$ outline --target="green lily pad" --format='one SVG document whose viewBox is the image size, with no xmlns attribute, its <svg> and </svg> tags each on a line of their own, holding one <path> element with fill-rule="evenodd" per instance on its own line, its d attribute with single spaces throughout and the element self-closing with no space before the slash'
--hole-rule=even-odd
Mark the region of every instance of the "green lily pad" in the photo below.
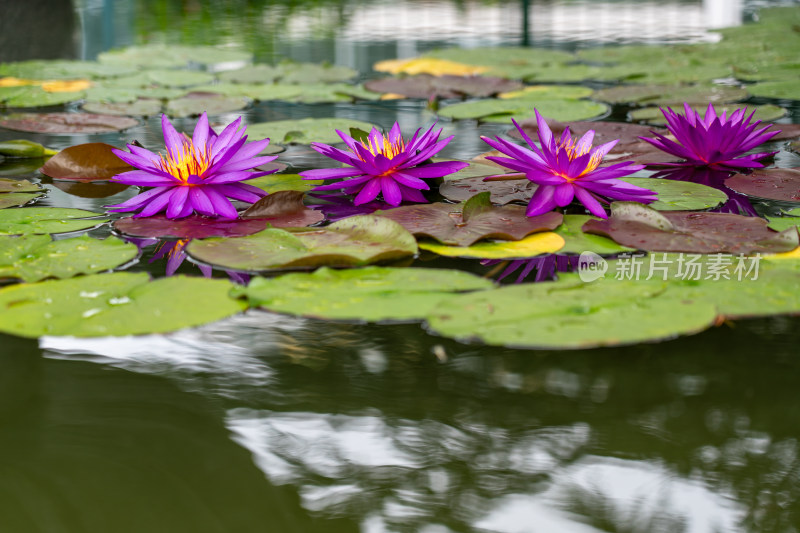
<svg viewBox="0 0 800 533">
<path fill-rule="evenodd" d="M 91 274 L 115 268 L 134 259 L 139 254 L 136 245 L 111 237 L 101 240 L 85 236 L 53 241 L 49 235 L 23 235 L 18 237 L 0 236 L 0 278 L 17 278 L 29 283 L 52 277 L 63 279 L 83 274 Z"/>
<path fill-rule="evenodd" d="M 728 197 L 724 192 L 717 189 L 693 182 L 663 179 L 641 178 L 620 178 L 621 180 L 636 186 L 652 190 L 658 194 L 658 200 L 647 205 L 651 208 L 660 211 L 672 211 L 676 210 L 685 211 L 701 210 L 713 208 L 727 201 Z"/>
<path fill-rule="evenodd" d="M 129 116 L 155 116 L 162 112 L 162 104 L 161 100 L 155 99 L 135 99 L 131 102 L 122 102 L 118 103 L 89 101 L 83 104 L 82 109 L 87 112 L 110 115 Z"/>
<path fill-rule="evenodd" d="M 85 91 L 69 92 L 49 92 L 44 90 L 37 86 L 26 86 L 24 91 L 22 91 L 5 99 L 4 106 L 15 108 L 22 108 L 43 107 L 60 105 L 82 99 L 86 95 Z"/>
<path fill-rule="evenodd" d="M 457 292 L 492 289 L 493 282 L 466 272 L 444 269 L 367 267 L 359 269 L 335 270 L 323 267 L 312 273 L 293 273 L 274 278 L 254 278 L 248 286 L 233 288 L 232 297 L 246 297 L 251 307 L 260 307 L 271 311 L 312 317 L 338 320 L 381 321 L 409 321 L 420 320 L 445 297 Z"/>
<path fill-rule="evenodd" d="M 342 142 L 335 130 L 347 132 L 352 128 L 369 131 L 376 126 L 372 124 L 356 120 L 340 118 L 308 118 L 299 120 L 285 120 L 252 124 L 248 126 L 248 135 L 252 138 L 269 138 L 273 142 L 280 144 L 296 143 L 301 144 L 309 144 L 313 142 L 327 143 L 329 144 Z"/>
<path fill-rule="evenodd" d="M 185 46 L 170 44 L 155 44 L 151 45 L 135 46 L 100 53 L 97 60 L 102 64 L 110 64 L 153 69 L 183 67 L 191 63 L 211 65 L 226 63 L 252 62 L 252 53 L 241 50 L 208 46 Z"/>
<path fill-rule="evenodd" d="M 206 92 L 219 94 L 229 96 L 243 96 L 258 101 L 289 100 L 298 96 L 303 92 L 302 87 L 294 85 L 268 84 L 249 84 L 219 83 L 219 84 L 200 86 L 192 89 L 198 92 Z"/>
<path fill-rule="evenodd" d="M 614 104 L 631 103 L 643 105 L 657 105 L 662 106 L 681 105 L 685 102 L 694 105 L 722 104 L 744 100 L 749 96 L 747 90 L 743 88 L 717 85 L 713 86 L 704 85 L 677 86 L 673 85 L 624 85 L 600 90 L 595 93 L 594 98 L 598 100 Z"/>
<path fill-rule="evenodd" d="M 277 66 L 281 72 L 280 83 L 291 84 L 312 84 L 346 82 L 359 75 L 357 71 L 349 67 L 325 64 L 307 63 L 284 63 Z"/>
<path fill-rule="evenodd" d="M 539 255 L 557 252 L 565 246 L 565 239 L 553 232 L 538 232 L 516 241 L 481 241 L 467 247 L 446 245 L 433 241 L 422 241 L 418 244 L 420 249 L 432 252 L 445 257 L 457 257 L 487 259 L 521 259 L 534 257 Z"/>
<path fill-rule="evenodd" d="M 323 228 L 299 229 L 292 232 L 271 228 L 250 236 L 238 238 L 194 240 L 185 248 L 188 254 L 199 261 L 223 268 L 244 271 L 259 271 L 281 268 L 301 268 L 321 266 L 358 266 L 410 256 L 416 253 L 417 247 L 414 237 L 399 224 L 383 217 L 366 215 L 351 217 L 341 220 Z"/>
<path fill-rule="evenodd" d="M 519 240 L 531 233 L 554 229 L 561 224 L 563 217 L 560 213 L 552 212 L 533 217 L 526 216 L 524 206 L 510 205 L 496 207 L 491 205 L 488 192 L 483 192 L 472 197 L 463 204 L 452 204 L 438 203 L 404 206 L 376 212 L 376 215 L 386 217 L 400 224 L 416 236 L 431 237 L 444 244 L 466 247 L 471 245 L 477 241 L 486 239 Z"/>
<path fill-rule="evenodd" d="M 16 207 L 23 206 L 44 195 L 41 193 L 7 193 L 5 194 L 0 194 L 0 209 L 5 209 L 11 207 Z"/>
<path fill-rule="evenodd" d="M 498 96 L 502 99 L 529 99 L 537 101 L 540 100 L 569 100 L 587 98 L 593 95 L 595 91 L 591 88 L 574 85 L 532 85 L 522 89 L 503 93 Z"/>
<path fill-rule="evenodd" d="M 754 96 L 770 98 L 796 100 L 800 100 L 800 89 L 795 78 L 790 80 L 779 81 L 759 83 L 748 86 L 750 93 Z"/>
<path fill-rule="evenodd" d="M 751 105 L 747 105 L 748 113 L 755 111 L 753 120 L 770 121 L 776 120 L 786 115 L 787 111 L 783 108 L 775 105 L 768 104 L 755 106 Z M 660 109 L 656 107 L 649 107 L 631 111 L 628 115 L 631 120 L 650 123 L 648 124 L 664 125 L 666 122 Z M 715 105 L 714 107 L 717 113 L 727 112 L 729 116 L 736 109 L 746 106 L 731 104 L 729 105 Z M 704 115 L 708 105 L 703 106 L 695 106 L 692 108 Z M 681 109 L 675 109 L 682 113 Z"/>
<path fill-rule="evenodd" d="M 215 79 L 213 75 L 207 72 L 183 70 L 150 70 L 145 73 L 152 84 L 170 87 L 189 87 L 211 83 Z"/>
<path fill-rule="evenodd" d="M 124 66 L 102 64 L 95 61 L 55 60 L 33 60 L 0 64 L 0 77 L 6 76 L 24 79 L 39 80 L 70 80 L 86 78 L 96 79 L 101 78 L 110 78 L 127 75 L 135 72 L 132 68 Z"/>
<path fill-rule="evenodd" d="M 488 122 L 510 123 L 512 118 L 518 121 L 533 118 L 535 106 L 542 116 L 561 121 L 583 120 L 599 116 L 608 112 L 609 108 L 604 104 L 582 100 L 535 100 L 531 98 L 516 98 L 504 100 L 501 99 L 459 103 L 444 107 L 437 112 L 440 116 L 453 119 L 475 119 Z"/>
<path fill-rule="evenodd" d="M 576 82 L 593 79 L 597 71 L 602 69 L 597 67 L 580 64 L 552 64 L 548 65 L 536 66 L 527 71 L 529 72 L 522 76 L 525 82 L 532 83 L 540 83 L 547 82 L 551 83 Z"/>
<path fill-rule="evenodd" d="M 13 130 L 37 133 L 62 134 L 85 134 L 117 132 L 138 125 L 138 120 L 129 117 L 83 113 L 17 113 L 4 116 L 0 120 L 0 127 Z"/>
<path fill-rule="evenodd" d="M 44 335 L 64 335 L 85 337 L 135 335 L 161 333 L 212 322 L 242 311 L 243 304 L 227 297 L 232 284 L 226 280 L 174 276 L 151 281 L 146 273 L 111 273 L 17 285 L 0 289 L 0 332 L 26 337 L 36 337 Z M 198 305 L 198 294 L 202 294 L 202 305 Z"/>
<path fill-rule="evenodd" d="M 41 186 L 24 179 L 16 179 L 0 178 L 0 193 L 20 193 L 43 192 L 44 190 Z"/>
<path fill-rule="evenodd" d="M 522 79 L 536 76 L 538 69 L 561 66 L 574 60 L 575 56 L 567 52 L 549 49 L 513 47 L 487 47 L 485 48 L 452 48 L 427 52 L 424 57 L 442 59 L 468 65 L 484 66 L 489 67 L 483 74 L 489 76 L 494 76 L 515 79 Z"/>
<path fill-rule="evenodd" d="M 561 280 L 547 283 L 513 285 L 494 290 L 454 296 L 442 301 L 427 318 L 428 327 L 438 334 L 462 340 L 479 340 L 488 344 L 529 348 L 572 349 L 620 345 L 671 338 L 704 330 L 715 322 L 717 313 L 713 304 L 701 301 L 693 302 L 670 296 L 665 284 L 643 283 L 631 281 L 600 280 L 584 284 L 570 275 Z M 547 302 L 547 305 L 531 305 L 532 302 Z"/>
<path fill-rule="evenodd" d="M 93 228 L 108 220 L 107 218 L 99 218 L 98 214 L 93 212 L 69 208 L 41 207 L 25 207 L 27 208 L 7 209 L 0 210 L 0 235 L 53 234 L 71 232 Z"/>
<path fill-rule="evenodd" d="M 273 174 L 246 181 L 248 185 L 252 185 L 261 189 L 271 194 L 280 191 L 308 191 L 315 187 L 324 183 L 324 180 L 304 180 L 297 174 Z"/>
<path fill-rule="evenodd" d="M 283 74 L 282 68 L 263 64 L 245 66 L 240 69 L 223 72 L 217 76 L 222 82 L 241 84 L 271 84 L 278 80 Z"/>
<path fill-rule="evenodd" d="M 603 236 L 583 232 L 582 228 L 584 224 L 590 220 L 599 220 L 589 215 L 581 215 L 569 214 L 564 216 L 562 225 L 555 229 L 555 233 L 562 237 L 566 244 L 556 252 L 560 254 L 580 254 L 586 252 L 591 252 L 601 255 L 610 255 L 633 251 L 633 249 L 618 244 L 613 240 Z"/>
<path fill-rule="evenodd" d="M 767 219 L 769 223 L 769 228 L 780 232 L 790 228 L 800 226 L 800 217 L 794 216 L 786 216 L 782 217 L 768 217 Z M 0 201 L 4 198 L 0 195 Z"/>
<path fill-rule="evenodd" d="M 702 253 L 775 253 L 786 252 L 797 248 L 800 241 L 796 229 L 779 233 L 769 229 L 765 220 L 759 218 L 723 213 L 669 211 L 659 212 L 636 202 L 614 202 L 611 206 L 611 214 L 608 220 L 590 220 L 581 228 L 586 232 L 608 236 L 618 243 L 634 248 L 651 251 Z"/>
<path fill-rule="evenodd" d="M 369 81 L 364 85 L 369 90 L 378 93 L 400 94 L 410 98 L 420 98 L 427 99 L 432 97 L 447 98 L 462 98 L 466 96 L 487 97 L 510 91 L 517 91 L 523 87 L 521 83 L 501 78 L 478 76 L 456 76 L 452 75 L 434 76 L 426 74 L 399 78 L 393 77 Z"/>
<path fill-rule="evenodd" d="M 443 178 L 446 181 L 455 181 L 468 178 L 484 177 L 511 172 L 510 170 L 496 165 L 473 161 L 466 161 L 470 165 L 454 173 L 448 175 Z M 440 159 L 434 158 L 433 161 L 445 161 L 446 159 Z M 452 161 L 450 158 L 446 160 Z M 466 200 L 467 198 L 458 201 Z"/>
<path fill-rule="evenodd" d="M 9 158 L 23 158 L 25 159 L 40 158 L 53 155 L 58 151 L 49 149 L 38 143 L 27 140 L 9 140 L 5 141 L 0 141 L 0 155 Z"/>
<path fill-rule="evenodd" d="M 173 100 L 169 100 L 166 105 L 166 113 L 173 117 L 181 117 L 198 116 L 205 112 L 211 115 L 217 115 L 240 110 L 246 108 L 250 103 L 248 99 L 243 97 L 224 96 L 215 94 L 199 93 L 191 93 L 184 97 Z"/>
</svg>

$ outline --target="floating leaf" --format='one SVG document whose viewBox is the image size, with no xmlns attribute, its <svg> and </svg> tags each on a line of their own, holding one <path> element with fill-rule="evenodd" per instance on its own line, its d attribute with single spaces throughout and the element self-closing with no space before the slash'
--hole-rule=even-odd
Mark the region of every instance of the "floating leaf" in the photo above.
<svg viewBox="0 0 800 533">
<path fill-rule="evenodd" d="M 685 211 L 700 210 L 713 208 L 727 201 L 728 197 L 723 191 L 697 183 L 664 179 L 640 178 L 620 178 L 621 180 L 633 185 L 651 190 L 658 194 L 658 201 L 648 204 L 650 208 L 662 211 L 680 210 Z"/>
<path fill-rule="evenodd" d="M 531 198 L 537 186 L 522 175 L 513 179 L 494 181 L 484 181 L 484 177 L 465 178 L 457 180 L 447 180 L 440 185 L 439 191 L 442 196 L 450 200 L 458 202 L 465 201 L 476 194 L 487 191 L 491 193 L 491 202 L 496 205 L 503 205 L 516 201 L 527 203 Z M 497 169 L 493 174 L 502 174 L 504 169 Z"/>
<path fill-rule="evenodd" d="M 181 98 L 173 100 L 169 100 L 166 105 L 166 113 L 173 117 L 181 117 L 198 116 L 205 112 L 211 115 L 217 115 L 240 110 L 246 108 L 249 104 L 249 100 L 243 97 L 229 96 L 225 96 L 214 94 L 194 92 Z"/>
<path fill-rule="evenodd" d="M 244 84 L 223 83 L 219 84 L 196 87 L 193 89 L 197 92 L 203 92 L 214 93 L 229 96 L 243 96 L 257 101 L 288 100 L 295 98 L 302 94 L 303 88 L 296 85 L 264 84 Z"/>
<path fill-rule="evenodd" d="M 800 217 L 794 216 L 786 216 L 782 217 L 768 217 L 769 224 L 769 228 L 779 232 L 791 228 L 795 227 L 800 226 Z M 0 200 L 2 200 L 1 196 Z"/>
<path fill-rule="evenodd" d="M 746 99 L 748 95 L 747 89 L 729 86 L 713 85 L 624 85 L 600 90 L 595 93 L 594 98 L 598 100 L 614 104 L 633 103 L 641 105 L 680 106 L 685 102 L 694 105 L 707 107 L 708 103 L 721 104 L 735 102 Z"/>
<path fill-rule="evenodd" d="M 54 155 L 57 151 L 51 150 L 38 143 L 27 140 L 8 140 L 6 141 L 0 141 L 0 155 L 9 158 L 40 158 L 46 156 Z"/>
<path fill-rule="evenodd" d="M 405 206 L 383 211 L 377 211 L 376 215 L 386 217 L 399 223 L 414 235 L 431 237 L 444 244 L 465 247 L 484 239 L 520 240 L 531 233 L 554 229 L 561 224 L 563 217 L 560 213 L 552 212 L 534 217 L 526 217 L 524 206 L 510 205 L 495 208 L 489 201 L 489 193 L 485 192 L 474 196 L 463 205 L 438 203 Z M 485 202 L 479 206 L 475 204 L 481 200 Z"/>
<path fill-rule="evenodd" d="M 305 63 L 283 63 L 278 66 L 281 73 L 280 82 L 288 84 L 311 84 L 328 83 L 345 82 L 350 80 L 358 75 L 357 71 L 349 67 L 325 64 Z"/>
<path fill-rule="evenodd" d="M 84 198 L 106 198 L 122 192 L 130 186 L 125 184 L 107 181 L 94 181 L 86 182 L 73 180 L 69 181 L 55 180 L 52 184 L 54 187 L 68 194 Z"/>
<path fill-rule="evenodd" d="M 704 330 L 715 322 L 717 313 L 713 303 L 686 301 L 670 295 L 663 284 L 600 280 L 585 284 L 568 275 L 566 280 L 544 283 L 511 285 L 499 289 L 455 296 L 445 300 L 428 316 L 427 324 L 435 333 L 463 340 L 479 340 L 488 344 L 526 348 L 553 349 L 572 349 L 620 345 L 671 338 Z M 547 302 L 536 306 L 535 302 Z"/>
<path fill-rule="evenodd" d="M 7 193 L 5 194 L 0 194 L 0 209 L 6 209 L 4 208 L 23 206 L 44 195 L 41 193 Z"/>
<path fill-rule="evenodd" d="M 572 85 L 536 85 L 524 87 L 524 89 L 506 92 L 497 96 L 502 99 L 521 99 L 544 100 L 582 99 L 590 97 L 596 91 L 587 87 Z"/>
<path fill-rule="evenodd" d="M 85 96 L 85 92 L 81 91 L 71 92 L 49 92 L 37 86 L 25 87 L 25 91 L 18 92 L 10 97 L 5 99 L 4 105 L 8 107 L 19 108 L 43 107 L 59 105 L 79 100 Z"/>
<path fill-rule="evenodd" d="M 489 242 L 481 241 L 467 247 L 443 245 L 432 241 L 423 241 L 419 243 L 419 248 L 447 257 L 458 257 L 488 259 L 515 259 L 528 258 L 543 254 L 554 253 L 565 247 L 565 239 L 553 232 L 538 232 L 517 241 L 499 241 Z"/>
<path fill-rule="evenodd" d="M 751 196 L 789 202 L 800 202 L 800 169 L 782 168 L 772 168 L 768 169 L 756 169 L 750 175 L 737 174 L 727 179 L 725 185 L 735 191 Z"/>
<path fill-rule="evenodd" d="M 112 237 L 101 240 L 85 236 L 53 241 L 49 235 L 22 235 L 17 237 L 7 236 L 0 236 L 0 278 L 17 278 L 27 282 L 33 282 L 52 277 L 59 278 L 67 278 L 83 274 L 90 274 L 112 269 L 130 261 L 138 255 L 137 246 Z"/>
<path fill-rule="evenodd" d="M 45 114 L 29 113 L 19 113 L 4 116 L 0 121 L 0 127 L 13 130 L 37 133 L 62 134 L 86 134 L 115 132 L 135 126 L 139 124 L 138 120 L 128 117 L 82 113 L 49 113 Z"/>
<path fill-rule="evenodd" d="M 447 98 L 461 98 L 465 96 L 486 97 L 509 91 L 515 91 L 522 88 L 522 84 L 501 78 L 474 76 L 455 76 L 449 75 L 443 76 L 420 75 L 404 78 L 387 78 L 365 82 L 365 86 L 368 90 L 380 93 L 400 94 L 410 98 L 422 98 L 427 99 L 432 97 Z"/>
<path fill-rule="evenodd" d="M 192 241 L 186 248 L 187 253 L 197 260 L 227 269 L 250 271 L 259 271 L 278 268 L 298 268 L 322 266 L 360 266 L 381 261 L 392 260 L 413 255 L 418 250 L 413 236 L 397 223 L 383 217 L 365 215 L 346 218 L 323 228 L 296 230 L 292 232 L 270 228 L 251 236 L 231 239 L 209 239 Z"/>
<path fill-rule="evenodd" d="M 800 89 L 795 78 L 788 80 L 759 83 L 747 86 L 752 96 L 770 98 L 796 100 L 800 100 Z"/>
<path fill-rule="evenodd" d="M 638 203 L 630 202 L 616 202 L 611 205 L 611 215 L 608 220 L 590 220 L 583 227 L 583 231 L 607 236 L 624 246 L 651 251 L 707 253 L 777 253 L 792 250 L 800 244 L 797 231 L 775 232 L 767 227 L 767 222 L 761 218 L 722 213 L 660 212 Z"/>
<path fill-rule="evenodd" d="M 206 65 L 212 65 L 224 63 L 249 63 L 252 59 L 252 53 L 241 50 L 211 46 L 187 46 L 171 44 L 150 44 L 152 45 L 134 46 L 105 52 L 98 54 L 98 61 L 102 64 L 149 68 L 149 69 L 183 67 L 191 63 Z"/>
<path fill-rule="evenodd" d="M 469 166 L 444 177 L 444 181 L 457 181 L 463 179 L 477 177 L 484 177 L 511 172 L 511 170 L 499 166 L 492 162 L 483 160 L 474 160 L 467 162 Z M 444 161 L 445 159 L 434 158 L 433 161 Z"/>
<path fill-rule="evenodd" d="M 131 102 L 114 103 L 100 102 L 87 102 L 82 105 L 83 110 L 89 113 L 96 113 L 109 115 L 130 116 L 155 116 L 162 112 L 162 101 L 155 99 L 135 99 Z"/>
<path fill-rule="evenodd" d="M 337 129 L 347 133 L 351 127 L 369 131 L 375 126 L 369 123 L 355 120 L 340 118 L 305 118 L 307 119 L 276 121 L 252 124 L 248 126 L 248 135 L 252 138 L 269 138 L 273 142 L 284 144 L 294 143 L 303 144 L 310 144 L 311 142 L 332 143 L 342 142 L 341 138 L 335 133 Z"/>
<path fill-rule="evenodd" d="M 271 311 L 313 317 L 339 320 L 384 321 L 403 321 L 420 320 L 446 296 L 458 292 L 491 289 L 494 284 L 490 281 L 465 272 L 444 269 L 367 267 L 359 269 L 335 270 L 323 267 L 312 273 L 293 273 L 274 278 L 254 278 L 247 287 L 237 287 L 232 292 L 233 297 L 246 297 L 251 307 L 261 307 Z"/>
<path fill-rule="evenodd" d="M 81 337 L 135 335 L 161 333 L 215 321 L 241 311 L 244 305 L 228 297 L 231 284 L 226 280 L 219 280 L 176 276 L 150 281 L 146 273 L 115 273 L 85 276 L 64 280 L 53 280 L 30 284 L 15 285 L 0 289 L 0 332 L 27 337 L 36 337 L 44 335 L 65 335 Z M 198 305 L 198 295 L 202 295 L 202 305 Z"/>
<path fill-rule="evenodd" d="M 188 87 L 210 83 L 214 80 L 214 76 L 207 72 L 183 70 L 149 70 L 144 73 L 152 84 L 170 87 Z"/>
<path fill-rule="evenodd" d="M 252 185 L 261 189 L 271 194 L 280 191 L 308 191 L 315 187 L 324 183 L 324 180 L 304 180 L 297 174 L 273 174 L 246 181 L 248 185 Z"/>
<path fill-rule="evenodd" d="M 33 60 L 27 61 L 4 63 L 0 64 L 0 76 L 6 76 L 26 79 L 49 80 L 58 80 L 65 79 L 70 80 L 80 78 L 105 78 L 116 77 L 130 74 L 135 71 L 128 67 L 113 65 L 106 65 L 93 61 L 55 60 Z"/>
<path fill-rule="evenodd" d="M 9 209 L 0 210 L 0 235 L 50 234 L 63 233 L 93 228 L 108 220 L 104 218 L 97 218 L 98 214 L 93 212 L 69 208 L 41 207 L 29 207 L 25 208 Z"/>
<path fill-rule="evenodd" d="M 276 66 L 261 64 L 245 66 L 240 69 L 223 72 L 218 75 L 219 79 L 224 82 L 243 84 L 269 84 L 273 83 L 283 75 L 282 69 Z"/>
<path fill-rule="evenodd" d="M 748 114 L 755 111 L 753 120 L 770 121 L 777 120 L 786 114 L 786 109 L 773 105 L 761 105 L 753 106 L 747 106 Z M 659 108 L 653 107 L 638 109 L 629 112 L 629 119 L 637 121 L 646 122 L 652 124 L 662 125 L 666 123 L 662 113 Z M 729 105 L 714 105 L 717 115 L 727 111 L 728 116 L 738 108 L 745 107 L 743 104 L 739 106 L 733 104 Z M 704 115 L 708 105 L 704 106 L 695 106 L 692 108 Z"/>
<path fill-rule="evenodd" d="M 101 180 L 107 180 L 118 174 L 134 169 L 111 152 L 115 147 L 105 143 L 86 143 L 69 147 L 56 154 L 45 163 L 40 170 L 44 174 L 54 179 L 88 181 Z"/>
<path fill-rule="evenodd" d="M 322 221 L 325 217 L 322 212 L 307 208 L 303 203 L 304 193 L 300 191 L 289 191 L 285 190 L 273 193 L 260 199 L 240 215 L 244 219 L 256 219 L 264 221 L 273 227 L 299 227 L 308 226 Z"/>
<path fill-rule="evenodd" d="M 218 219 L 195 215 L 176 220 L 169 219 L 164 215 L 156 215 L 149 217 L 127 217 L 116 220 L 113 224 L 115 230 L 124 235 L 137 238 L 152 238 L 199 239 L 211 237 L 234 237 L 250 235 L 263 230 L 268 226 L 266 221 L 257 219 L 243 220 L 239 219 L 231 220 Z"/>
<path fill-rule="evenodd" d="M 14 179 L 0 178 L 0 193 L 19 193 L 42 192 L 45 190 L 41 186 L 24 179 Z"/>
<path fill-rule="evenodd" d="M 579 137 L 591 130 L 595 132 L 593 144 L 598 145 L 617 140 L 618 144 L 614 147 L 614 151 L 626 150 L 626 145 L 642 143 L 639 136 L 652 136 L 652 130 L 667 133 L 664 129 L 636 124 L 617 122 L 576 121 L 568 122 L 561 122 L 551 119 L 546 122 L 554 134 L 561 134 L 565 128 L 569 127 L 571 135 Z M 519 123 L 525 133 L 535 140 L 538 134 L 538 127 L 535 120 L 527 120 Z M 521 135 L 515 127 L 506 132 L 511 137 L 521 139 Z"/>
<path fill-rule="evenodd" d="M 604 236 L 586 233 L 582 229 L 583 225 L 590 220 L 600 220 L 588 215 L 581 215 L 570 214 L 564 215 L 563 222 L 554 232 L 564 239 L 565 243 L 563 247 L 557 251 L 560 254 L 580 254 L 584 252 L 592 252 L 601 255 L 609 255 L 632 251 L 633 249 L 618 244 L 612 240 Z"/>
<path fill-rule="evenodd" d="M 543 116 L 562 121 L 581 120 L 600 116 L 608 112 L 609 108 L 604 104 L 583 100 L 536 100 L 525 98 L 503 100 L 484 100 L 460 103 L 444 107 L 438 111 L 439 116 L 455 119 L 476 119 L 487 122 L 493 122 L 510 123 L 512 118 L 518 121 L 533 118 L 535 106 Z"/>
</svg>

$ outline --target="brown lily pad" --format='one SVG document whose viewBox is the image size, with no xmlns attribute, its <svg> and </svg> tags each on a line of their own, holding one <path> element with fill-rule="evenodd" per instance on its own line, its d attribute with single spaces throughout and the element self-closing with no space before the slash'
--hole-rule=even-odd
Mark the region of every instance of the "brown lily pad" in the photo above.
<svg viewBox="0 0 800 533">
<path fill-rule="evenodd" d="M 68 194 L 79 197 L 88 198 L 107 198 L 123 191 L 129 187 L 129 185 L 107 181 L 81 181 L 72 180 L 68 181 L 54 181 L 51 185 Z"/>
<path fill-rule="evenodd" d="M 790 251 L 798 247 L 800 241 L 796 227 L 777 233 L 768 227 L 768 222 L 760 218 L 723 213 L 698 212 L 659 212 L 636 202 L 614 202 L 611 207 L 611 216 L 606 220 L 590 220 L 583 225 L 583 231 L 609 237 L 621 245 L 648 251 L 667 252 L 748 254 L 753 253 L 777 253 Z"/>
<path fill-rule="evenodd" d="M 116 220 L 113 225 L 116 231 L 126 236 L 140 238 L 154 238 L 199 239 L 213 237 L 236 237 L 250 235 L 263 230 L 267 227 L 267 221 L 262 219 L 234 220 L 224 220 L 195 215 L 176 220 L 169 219 L 162 215 L 157 215 L 150 217 L 142 217 L 138 218 L 128 217 Z"/>
<path fill-rule="evenodd" d="M 448 98 L 462 98 L 467 96 L 482 97 L 489 97 L 500 93 L 518 90 L 523 87 L 522 83 L 501 78 L 477 76 L 457 76 L 453 75 L 435 76 L 423 74 L 419 75 L 401 78 L 387 78 L 369 81 L 365 83 L 365 88 L 374 92 L 392 94 L 400 94 L 410 98 L 422 98 L 426 99 L 431 97 Z"/>
<path fill-rule="evenodd" d="M 263 220 L 274 227 L 299 227 L 308 226 L 322 221 L 325 217 L 323 212 L 307 208 L 303 203 L 304 193 L 300 191 L 279 191 L 264 197 L 256 202 L 241 215 L 243 219 L 254 219 Z"/>
<path fill-rule="evenodd" d="M 769 132 L 777 130 L 781 131 L 770 139 L 772 142 L 777 141 L 793 139 L 800 137 L 800 124 L 787 124 L 781 123 L 772 125 L 768 131 Z"/>
<path fill-rule="evenodd" d="M 5 116 L 0 122 L 0 127 L 13 130 L 36 133 L 63 134 L 90 134 L 115 132 L 127 129 L 139 124 L 138 120 L 130 117 L 83 113 L 17 113 Z"/>
<path fill-rule="evenodd" d="M 507 178 L 494 181 L 484 181 L 484 177 L 477 177 L 446 181 L 441 184 L 439 190 L 440 194 L 449 200 L 460 202 L 465 201 L 477 194 L 483 192 L 491 192 L 491 203 L 497 205 L 505 205 L 511 202 L 517 201 L 525 203 L 529 202 L 537 186 L 523 176 L 511 175 Z"/>
<path fill-rule="evenodd" d="M 487 239 L 519 240 L 532 233 L 554 229 L 561 225 L 564 216 L 559 213 L 552 212 L 533 217 L 525 216 L 526 207 L 515 205 L 496 207 L 490 204 L 488 191 L 475 196 L 462 205 L 439 203 L 405 206 L 383 211 L 376 211 L 376 215 L 387 217 L 399 223 L 415 236 L 425 236 L 433 238 L 444 244 L 459 246 L 469 246 L 480 240 Z"/>
<path fill-rule="evenodd" d="M 69 147 L 59 152 L 51 158 L 40 168 L 40 172 L 56 180 L 98 181 L 107 180 L 118 174 L 132 170 L 132 166 L 128 165 L 111 152 L 115 146 L 99 143 L 87 143 Z"/>
<path fill-rule="evenodd" d="M 726 180 L 725 185 L 734 191 L 751 196 L 775 200 L 791 202 L 800 202 L 800 169 L 784 168 L 771 168 L 754 170 L 750 175 L 737 174 Z"/>
</svg>

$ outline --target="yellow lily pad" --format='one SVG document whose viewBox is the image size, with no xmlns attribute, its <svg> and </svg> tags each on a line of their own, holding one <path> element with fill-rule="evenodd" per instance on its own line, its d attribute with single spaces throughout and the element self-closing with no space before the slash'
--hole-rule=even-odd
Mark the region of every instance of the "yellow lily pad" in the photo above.
<svg viewBox="0 0 800 533">
<path fill-rule="evenodd" d="M 556 252 L 565 246 L 566 242 L 563 237 L 553 232 L 539 232 L 517 241 L 479 242 L 471 246 L 465 247 L 443 245 L 432 241 L 424 241 L 418 243 L 420 249 L 427 250 L 446 257 L 460 257 L 490 259 L 528 258 L 544 254 Z"/>
<path fill-rule="evenodd" d="M 411 75 L 424 74 L 429 74 L 437 76 L 446 75 L 455 75 L 464 76 L 477 75 L 488 71 L 490 67 L 471 65 L 442 59 L 428 58 L 413 58 L 411 59 L 402 59 L 386 60 L 378 62 L 373 65 L 373 69 L 380 72 L 388 72 L 392 74 L 407 74 Z"/>
</svg>

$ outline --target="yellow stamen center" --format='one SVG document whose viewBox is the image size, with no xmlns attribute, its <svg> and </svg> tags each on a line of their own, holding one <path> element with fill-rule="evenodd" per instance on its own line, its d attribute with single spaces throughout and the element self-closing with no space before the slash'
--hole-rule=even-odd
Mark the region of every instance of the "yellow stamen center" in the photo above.
<svg viewBox="0 0 800 533">
<path fill-rule="evenodd" d="M 168 153 L 166 156 L 160 155 L 160 166 L 162 170 L 177 178 L 188 185 L 187 181 L 190 175 L 195 175 L 202 178 L 204 173 L 210 166 L 210 158 L 207 148 L 203 146 L 202 150 L 198 150 L 191 141 L 184 141 L 180 150 L 176 153 Z"/>
<path fill-rule="evenodd" d="M 571 138 L 558 145 L 557 150 L 564 150 L 568 155 L 570 162 L 588 153 L 592 150 L 591 143 L 579 148 L 578 147 L 574 138 Z M 561 177 L 570 182 L 580 178 L 596 169 L 602 161 L 602 155 L 597 151 L 590 159 L 585 168 L 579 175 L 573 177 L 562 175 Z"/>
</svg>

